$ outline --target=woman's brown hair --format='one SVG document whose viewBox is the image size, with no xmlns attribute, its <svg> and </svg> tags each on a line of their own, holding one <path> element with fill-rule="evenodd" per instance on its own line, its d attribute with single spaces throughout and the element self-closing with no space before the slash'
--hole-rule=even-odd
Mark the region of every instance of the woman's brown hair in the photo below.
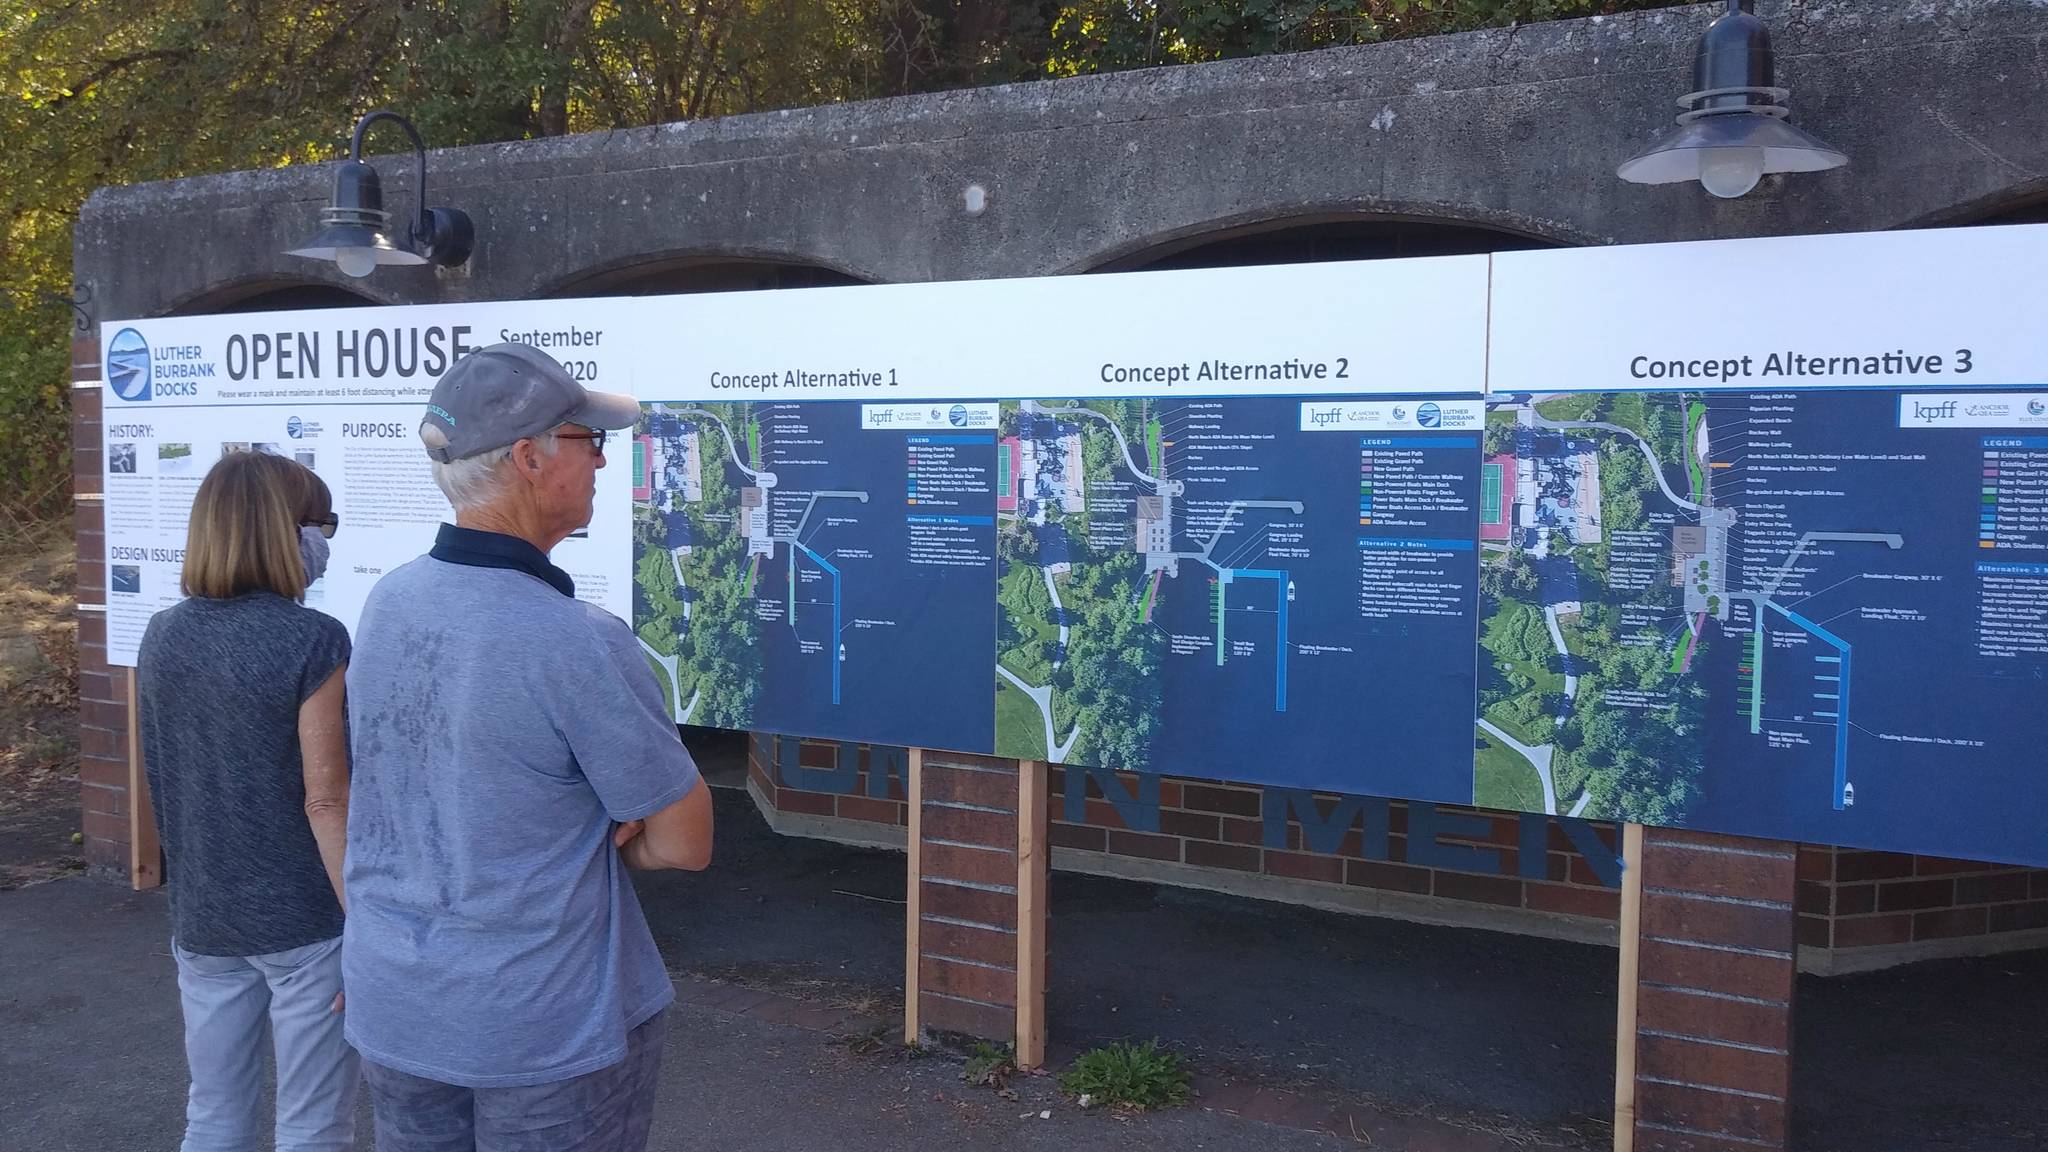
<svg viewBox="0 0 2048 1152">
<path fill-rule="evenodd" d="M 307 575 L 298 544 L 300 523 L 325 516 L 331 507 L 331 495 L 320 477 L 293 461 L 261 452 L 235 452 L 221 458 L 202 481 L 192 506 L 180 588 L 184 595 L 223 599 L 264 590 L 294 600 L 303 599 Z"/>
</svg>

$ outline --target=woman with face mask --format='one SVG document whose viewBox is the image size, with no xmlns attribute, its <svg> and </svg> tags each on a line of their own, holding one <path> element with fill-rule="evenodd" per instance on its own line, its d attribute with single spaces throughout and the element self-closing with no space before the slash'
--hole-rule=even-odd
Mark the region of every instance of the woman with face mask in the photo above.
<svg viewBox="0 0 2048 1152">
<path fill-rule="evenodd" d="M 180 588 L 188 598 L 154 616 L 139 647 L 137 674 L 141 742 L 170 886 L 173 938 L 191 1078 L 183 1152 L 273 1146 L 262 1126 L 264 1036 L 270 1034 L 277 1070 L 274 1148 L 299 1151 L 351 1149 L 359 1062 L 343 1039 L 340 958 L 348 778 L 343 676 L 351 645 L 340 622 L 303 606 L 304 592 L 325 570 L 328 538 L 337 526 L 329 491 L 317 475 L 293 461 L 257 452 L 223 456 L 200 485 L 191 512 Z"/>
</svg>

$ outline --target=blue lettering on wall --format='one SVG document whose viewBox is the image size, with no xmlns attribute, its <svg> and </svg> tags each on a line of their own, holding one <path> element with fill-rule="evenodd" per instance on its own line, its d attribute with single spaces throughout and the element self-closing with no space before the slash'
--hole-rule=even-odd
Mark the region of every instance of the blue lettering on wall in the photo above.
<svg viewBox="0 0 2048 1152">
<path fill-rule="evenodd" d="M 858 788 L 859 762 L 857 744 L 839 744 L 836 749 L 835 767 L 829 768 L 813 768 L 800 764 L 803 741 L 792 738 L 778 739 L 777 774 L 780 785 L 797 789 L 835 795 L 852 795 Z"/>
<path fill-rule="evenodd" d="M 1092 779 L 1114 808 L 1126 827 L 1135 831 L 1156 832 L 1160 829 L 1161 777 L 1154 773 L 1137 774 L 1137 789 L 1126 789 L 1114 771 L 1093 767 L 1065 766 L 1064 817 L 1068 823 L 1086 823 L 1086 785 Z"/>
<path fill-rule="evenodd" d="M 1321 854 L 1337 854 L 1353 827 L 1361 829 L 1360 857 L 1391 862 L 1391 801 L 1382 797 L 1341 795 L 1325 806 L 1308 790 L 1268 787 L 1262 793 L 1262 841 L 1266 848 L 1287 850 L 1289 819 L 1302 825 L 1304 848 Z M 1480 841 L 1492 833 L 1492 819 L 1479 813 L 1409 800 L 1405 861 L 1420 867 L 1499 875 L 1503 858 L 1499 847 L 1443 841 L 1444 836 Z M 1590 821 L 1571 817 L 1518 812 L 1517 876 L 1526 880 L 1547 880 L 1550 828 L 1558 827 L 1604 887 L 1620 886 L 1622 865 L 1618 852 L 1601 838 Z M 1127 786 L 1117 772 L 1094 767 L 1064 766 L 1063 820 L 1086 824 L 1087 783 L 1094 782 L 1128 829 L 1156 833 L 1161 823 L 1161 775 L 1137 773 L 1135 787 Z M 782 786 L 831 795 L 852 795 L 861 791 L 861 744 L 837 743 L 834 768 L 815 768 L 800 764 L 802 740 L 771 737 L 777 778 Z M 897 746 L 866 745 L 868 764 L 865 795 L 887 799 L 893 784 L 907 780 L 908 749 Z M 766 742 L 756 744 L 758 758 L 768 762 Z"/>
<path fill-rule="evenodd" d="M 1407 859 L 1409 863 L 1428 868 L 1494 874 L 1500 871 L 1501 857 L 1498 849 L 1458 843 L 1445 843 L 1438 837 L 1449 835 L 1481 840 L 1492 832 L 1492 820 L 1477 813 L 1445 810 L 1420 802 L 1408 804 Z"/>
<path fill-rule="evenodd" d="M 890 796 L 892 782 L 907 781 L 908 769 L 908 748 L 896 746 L 868 745 L 868 768 L 866 794 L 872 798 L 885 799 Z M 847 754 L 845 750 L 853 745 L 842 745 L 842 757 Z M 907 795 L 907 785 L 900 790 Z"/>
</svg>

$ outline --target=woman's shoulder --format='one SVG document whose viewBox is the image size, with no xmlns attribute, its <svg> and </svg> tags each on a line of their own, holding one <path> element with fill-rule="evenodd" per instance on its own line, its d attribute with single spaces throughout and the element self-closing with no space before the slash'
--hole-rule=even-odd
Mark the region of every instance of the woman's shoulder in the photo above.
<svg viewBox="0 0 2048 1152">
<path fill-rule="evenodd" d="M 297 602 L 278 597 L 278 601 L 288 612 L 297 625 L 312 635 L 328 638 L 339 636 L 345 643 L 347 636 L 346 627 L 336 618 L 324 612 Z"/>
<path fill-rule="evenodd" d="M 346 640 L 346 628 L 334 617 L 296 601 L 268 592 L 259 592 L 226 601 L 212 602 L 228 615 L 239 619 L 244 626 L 322 639 L 338 636 Z M 177 607 L 193 603 L 189 599 Z"/>
<path fill-rule="evenodd" d="M 153 665 L 157 652 L 165 642 L 163 638 L 167 630 L 175 626 L 168 616 L 175 607 L 154 612 L 147 622 L 136 649 L 136 667 L 139 674 Z"/>
<path fill-rule="evenodd" d="M 206 604 L 198 598 L 186 598 L 168 607 L 152 613 L 145 627 L 141 644 L 145 647 L 162 642 L 162 638 L 190 625 L 194 617 L 206 611 Z"/>
</svg>

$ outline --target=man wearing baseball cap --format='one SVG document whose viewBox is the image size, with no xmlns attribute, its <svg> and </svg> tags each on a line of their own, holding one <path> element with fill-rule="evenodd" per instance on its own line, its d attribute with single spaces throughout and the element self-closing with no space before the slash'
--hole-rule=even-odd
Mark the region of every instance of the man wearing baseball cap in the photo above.
<svg viewBox="0 0 2048 1152">
<path fill-rule="evenodd" d="M 633 426 L 639 407 L 630 397 L 585 391 L 552 357 L 530 346 L 506 342 L 465 356 L 437 382 L 419 431 L 436 481 L 455 510 L 429 553 L 388 573 L 366 599 L 347 680 L 354 770 L 345 878 L 345 1035 L 363 1056 L 381 1152 L 640 1151 L 648 1136 L 671 984 L 624 869 L 706 868 L 712 851 L 711 801 L 627 624 L 574 596 L 574 583 L 546 554 L 589 520 L 607 432 Z"/>
</svg>

